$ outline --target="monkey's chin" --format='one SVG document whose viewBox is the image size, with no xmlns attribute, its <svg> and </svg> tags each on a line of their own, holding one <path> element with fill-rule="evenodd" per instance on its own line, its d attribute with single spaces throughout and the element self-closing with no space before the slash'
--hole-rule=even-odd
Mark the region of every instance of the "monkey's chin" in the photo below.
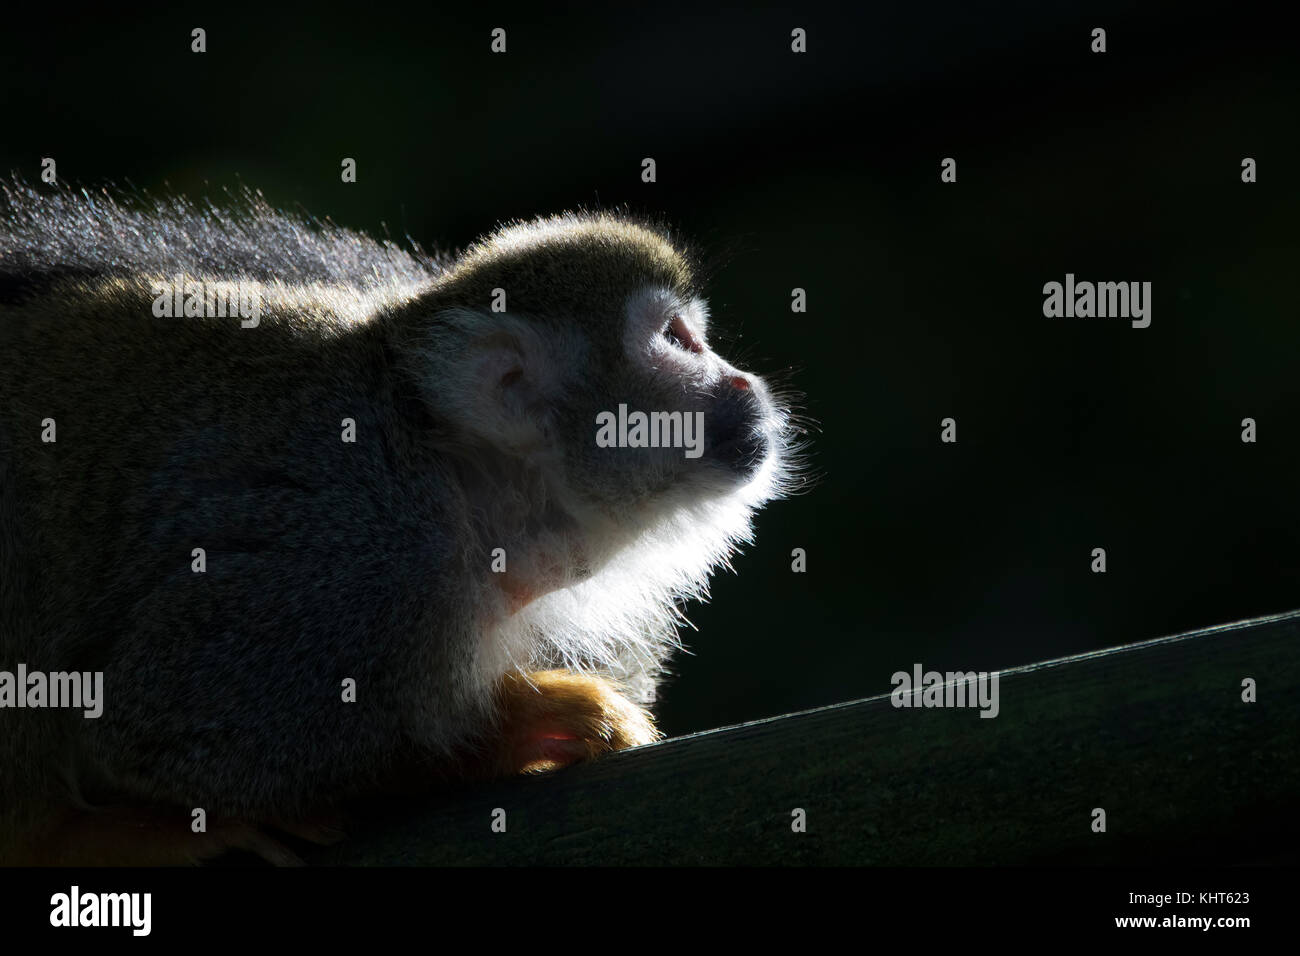
<svg viewBox="0 0 1300 956">
<path fill-rule="evenodd" d="M 741 484 L 747 484 L 773 452 L 771 438 L 761 429 L 753 429 L 729 439 L 710 449 L 710 458 L 734 473 L 741 480 Z"/>
<path fill-rule="evenodd" d="M 730 456 L 733 463 L 724 466 L 731 482 L 728 492 L 748 509 L 755 510 L 783 494 L 789 474 L 786 456 L 779 438 L 774 432 L 760 431 L 752 436 L 730 442 L 718 450 Z"/>
</svg>

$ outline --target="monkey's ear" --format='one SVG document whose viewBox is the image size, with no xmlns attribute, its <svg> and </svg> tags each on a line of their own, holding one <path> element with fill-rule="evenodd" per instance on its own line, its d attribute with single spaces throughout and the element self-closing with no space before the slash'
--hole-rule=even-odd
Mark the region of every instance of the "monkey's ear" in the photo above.
<svg viewBox="0 0 1300 956">
<path fill-rule="evenodd" d="M 476 394 L 481 395 L 498 391 L 504 396 L 513 396 L 524 389 L 525 361 L 521 350 L 507 344 L 496 342 L 477 347 L 473 351 L 469 365 L 473 380 L 470 384 Z"/>
<path fill-rule="evenodd" d="M 486 443 L 513 453 L 527 453 L 549 437 L 548 396 L 556 394 L 556 357 L 547 340 L 534 327 L 507 314 L 490 314 L 479 310 L 451 309 L 438 313 L 430 326 L 431 341 L 418 352 L 424 363 L 421 374 L 429 402 L 440 416 L 466 439 Z"/>
<path fill-rule="evenodd" d="M 460 368 L 460 374 L 464 376 L 458 384 L 459 402 L 464 424 L 498 446 L 515 451 L 527 451 L 546 439 L 547 427 L 537 356 L 527 355 L 523 343 L 501 336 L 494 336 L 471 344 Z"/>
</svg>

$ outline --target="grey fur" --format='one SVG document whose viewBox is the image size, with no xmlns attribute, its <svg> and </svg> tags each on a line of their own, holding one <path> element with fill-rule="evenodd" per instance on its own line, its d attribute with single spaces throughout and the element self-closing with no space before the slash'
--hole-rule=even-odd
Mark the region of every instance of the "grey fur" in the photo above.
<svg viewBox="0 0 1300 956">
<path fill-rule="evenodd" d="M 16 180 L 2 187 L 4 227 L 0 234 L 0 275 L 9 280 L 64 274 L 126 277 L 143 272 L 163 274 L 234 275 L 265 281 L 347 283 L 363 287 L 420 285 L 446 270 L 447 258 L 428 255 L 413 244 L 410 250 L 314 219 L 275 211 L 259 193 L 246 190 L 232 194 L 226 206 L 196 203 L 181 196 L 126 198 L 111 190 L 42 189 Z"/>
</svg>

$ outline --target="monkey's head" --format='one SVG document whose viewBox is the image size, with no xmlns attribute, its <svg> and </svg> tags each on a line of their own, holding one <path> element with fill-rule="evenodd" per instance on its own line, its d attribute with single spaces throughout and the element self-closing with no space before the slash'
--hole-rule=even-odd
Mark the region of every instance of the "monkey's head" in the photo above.
<svg viewBox="0 0 1300 956">
<path fill-rule="evenodd" d="M 601 595 L 661 608 L 681 597 L 703 595 L 709 571 L 749 537 L 752 512 L 782 491 L 790 473 L 790 414 L 761 378 L 734 366 L 710 347 L 708 313 L 691 260 L 661 232 L 617 217 L 566 215 L 507 227 L 470 247 L 420 305 L 426 310 L 424 375 L 434 413 L 470 456 L 493 463 L 486 471 L 517 475 L 511 495 L 525 494 L 532 528 L 563 534 L 568 551 L 556 591 L 597 578 Z M 592 586 L 586 599 L 606 602 Z"/>
</svg>

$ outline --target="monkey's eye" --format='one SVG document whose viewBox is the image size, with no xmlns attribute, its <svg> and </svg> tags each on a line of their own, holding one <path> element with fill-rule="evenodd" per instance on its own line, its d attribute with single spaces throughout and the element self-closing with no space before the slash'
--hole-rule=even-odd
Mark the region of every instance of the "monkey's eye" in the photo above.
<svg viewBox="0 0 1300 956">
<path fill-rule="evenodd" d="M 700 339 L 679 315 L 674 315 L 667 325 L 662 329 L 662 335 L 677 347 L 695 353 L 702 353 L 705 349 L 704 344 Z"/>
</svg>

